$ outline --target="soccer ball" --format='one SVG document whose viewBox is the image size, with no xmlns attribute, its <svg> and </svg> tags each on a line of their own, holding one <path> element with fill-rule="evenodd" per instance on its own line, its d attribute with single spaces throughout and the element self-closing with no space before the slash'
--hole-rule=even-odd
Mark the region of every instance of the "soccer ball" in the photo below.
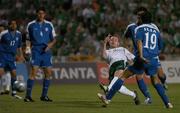
<svg viewBox="0 0 180 113">
<path fill-rule="evenodd" d="M 15 81 L 13 86 L 16 91 L 19 92 L 24 92 L 26 88 L 26 84 L 22 81 Z"/>
</svg>

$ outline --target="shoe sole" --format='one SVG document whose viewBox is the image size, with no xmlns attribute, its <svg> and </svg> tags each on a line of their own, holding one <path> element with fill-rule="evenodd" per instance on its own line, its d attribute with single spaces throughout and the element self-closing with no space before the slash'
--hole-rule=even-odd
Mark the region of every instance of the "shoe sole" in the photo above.
<svg viewBox="0 0 180 113">
<path fill-rule="evenodd" d="M 105 104 L 103 105 L 101 106 L 103 107 L 107 107 L 108 103 L 106 103 L 102 95 L 103 94 L 98 93 L 97 95 L 100 100 Z"/>
</svg>

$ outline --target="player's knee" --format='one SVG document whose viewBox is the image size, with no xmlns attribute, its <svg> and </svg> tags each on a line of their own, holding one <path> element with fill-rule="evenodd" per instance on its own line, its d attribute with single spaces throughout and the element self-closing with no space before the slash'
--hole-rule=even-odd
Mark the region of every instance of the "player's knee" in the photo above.
<svg viewBox="0 0 180 113">
<path fill-rule="evenodd" d="M 161 83 L 158 77 L 155 75 L 156 76 L 151 76 L 151 80 L 153 85 Z"/>
</svg>

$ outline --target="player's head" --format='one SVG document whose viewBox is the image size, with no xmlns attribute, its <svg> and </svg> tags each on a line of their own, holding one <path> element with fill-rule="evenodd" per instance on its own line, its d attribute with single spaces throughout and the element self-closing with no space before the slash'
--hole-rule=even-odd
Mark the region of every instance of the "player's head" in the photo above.
<svg viewBox="0 0 180 113">
<path fill-rule="evenodd" d="M 148 11 L 146 8 L 141 6 L 142 7 L 138 7 L 134 12 L 135 15 L 137 15 L 137 20 L 136 22 L 139 26 L 140 22 L 140 18 L 141 14 L 142 14 Z"/>
<path fill-rule="evenodd" d="M 111 48 L 115 48 L 119 46 L 119 35 L 115 34 L 116 35 L 111 36 L 109 42 L 109 44 Z"/>
<path fill-rule="evenodd" d="M 9 20 L 8 24 L 8 28 L 13 31 L 17 29 L 17 23 L 15 19 L 11 19 L 13 20 Z"/>
<path fill-rule="evenodd" d="M 37 16 L 38 21 L 44 21 L 46 13 L 46 11 L 44 7 L 41 7 L 36 10 Z"/>
<path fill-rule="evenodd" d="M 139 15 L 137 14 L 142 13 L 148 11 L 147 8 L 146 8 L 142 6 L 141 6 L 137 8 L 136 8 L 134 12 L 135 15 Z"/>
<path fill-rule="evenodd" d="M 0 24 L 0 34 L 5 28 L 6 27 L 2 24 Z"/>
<path fill-rule="evenodd" d="M 148 11 L 140 15 L 141 24 L 148 24 L 152 22 L 152 16 L 150 12 Z"/>
</svg>

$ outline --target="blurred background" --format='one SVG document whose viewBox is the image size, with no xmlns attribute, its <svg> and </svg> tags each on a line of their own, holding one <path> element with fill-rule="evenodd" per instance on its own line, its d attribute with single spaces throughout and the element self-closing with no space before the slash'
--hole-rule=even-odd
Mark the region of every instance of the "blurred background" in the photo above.
<svg viewBox="0 0 180 113">
<path fill-rule="evenodd" d="M 47 20 L 53 22 L 57 35 L 57 43 L 53 50 L 54 59 L 53 60 L 54 63 L 62 62 L 75 61 L 97 61 L 101 60 L 100 54 L 101 46 L 101 42 L 107 34 L 112 33 L 110 34 L 118 33 L 122 37 L 124 32 L 127 25 L 135 21 L 136 17 L 132 12 L 139 6 L 143 6 L 147 8 L 153 15 L 154 23 L 159 27 L 164 43 L 164 47 L 161 56 L 161 60 L 180 60 L 180 0 L 0 0 L 0 25 L 7 26 L 8 19 L 14 18 L 18 20 L 19 29 L 23 34 L 23 40 L 25 41 L 26 36 L 25 33 L 27 23 L 31 21 L 36 18 L 36 8 L 40 6 L 45 6 L 47 10 Z"/>
</svg>

